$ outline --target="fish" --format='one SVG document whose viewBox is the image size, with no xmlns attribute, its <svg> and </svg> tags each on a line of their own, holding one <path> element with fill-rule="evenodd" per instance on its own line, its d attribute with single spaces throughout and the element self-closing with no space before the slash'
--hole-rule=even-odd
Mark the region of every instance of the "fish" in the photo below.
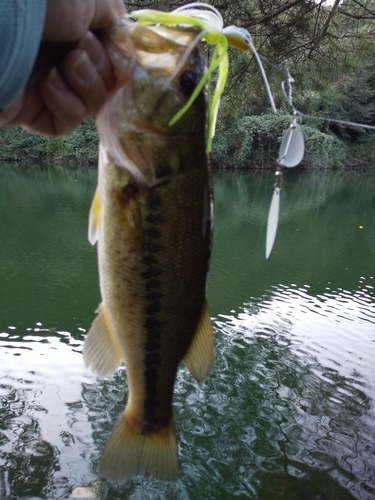
<svg viewBox="0 0 375 500">
<path fill-rule="evenodd" d="M 105 32 L 103 42 L 115 68 L 117 84 L 98 114 L 97 123 L 100 141 L 99 150 L 98 183 L 89 214 L 89 242 L 97 245 L 100 293 L 102 302 L 84 343 L 83 355 L 85 364 L 100 376 L 110 376 L 124 361 L 128 383 L 128 396 L 125 410 L 120 416 L 104 448 L 99 464 L 99 474 L 115 482 L 123 482 L 137 475 L 173 481 L 178 479 L 179 472 L 178 450 L 172 403 L 175 379 L 181 360 L 198 383 L 202 384 L 212 370 L 214 359 L 213 331 L 206 298 L 207 278 L 212 245 L 213 207 L 211 171 L 206 151 L 207 131 L 207 91 L 203 89 L 188 109 L 172 127 L 169 122 L 186 103 L 206 70 L 195 28 L 155 26 L 145 26 L 125 20 Z"/>
</svg>

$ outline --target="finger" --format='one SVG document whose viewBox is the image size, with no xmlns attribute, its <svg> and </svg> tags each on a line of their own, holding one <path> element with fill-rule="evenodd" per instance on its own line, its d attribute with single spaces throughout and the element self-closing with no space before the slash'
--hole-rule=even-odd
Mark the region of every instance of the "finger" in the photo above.
<svg viewBox="0 0 375 500">
<path fill-rule="evenodd" d="M 77 48 L 84 50 L 86 52 L 97 71 L 100 74 L 107 89 L 108 90 L 114 86 L 115 82 L 115 77 L 112 65 L 106 51 L 105 51 L 103 46 L 93 33 L 87 32 L 85 36 L 81 39 L 77 45 Z"/>
<path fill-rule="evenodd" d="M 100 75 L 92 64 L 87 54 L 81 50 L 73 50 L 63 61 L 61 65 L 62 69 L 66 68 L 67 77 L 80 92 L 78 95 L 73 87 L 69 84 L 64 75 L 60 74 L 55 67 L 43 72 L 34 70 L 27 85 L 23 90 L 7 107 L 0 115 L 0 125 L 5 126 L 19 125 L 31 131 L 43 134 L 55 136 L 67 133 L 76 127 L 81 121 L 95 113 L 100 105 L 105 93 L 105 86 Z M 83 88 L 87 86 L 95 92 L 93 99 L 90 92 L 85 93 Z M 84 100 L 88 98 L 88 105 Z M 83 100 L 80 95 L 86 96 Z"/>
<path fill-rule="evenodd" d="M 58 136 L 67 134 L 79 125 L 87 116 L 87 109 L 85 105 L 66 83 L 55 67 L 51 69 L 40 81 L 39 100 L 39 105 L 36 110 L 35 107 L 25 106 L 20 114 L 12 124 L 20 125 L 27 130 L 50 136 Z M 26 102 L 32 102 L 31 96 L 26 95 Z"/>
<path fill-rule="evenodd" d="M 61 75 L 55 67 L 47 73 L 40 81 L 40 94 L 42 101 L 37 114 L 34 110 L 34 116 L 28 115 L 25 109 L 15 122 L 21 125 L 28 130 L 46 135 L 58 136 L 67 134 L 73 130 L 84 120 L 95 114 L 104 101 L 106 93 L 106 89 L 103 81 L 85 52 L 77 49 L 68 54 L 62 64 Z"/>
<path fill-rule="evenodd" d="M 76 49 L 67 55 L 61 66 L 61 75 L 54 68 L 50 73 L 41 83 L 41 90 L 42 98 L 47 109 L 38 119 L 38 123 L 34 122 L 34 126 L 45 128 L 52 127 L 53 135 L 59 135 L 67 133 L 78 125 L 85 119 L 97 113 L 106 96 L 106 88 L 102 78 L 92 63 L 86 52 Z"/>
<path fill-rule="evenodd" d="M 86 114 L 85 118 L 94 114 L 98 111 L 105 99 L 107 90 L 105 84 L 101 75 L 93 64 L 87 53 L 80 49 L 75 49 L 66 56 L 61 66 L 61 74 L 63 78 L 75 95 L 79 99 L 86 110 Z"/>
<path fill-rule="evenodd" d="M 85 38 L 86 42 L 82 44 L 88 48 L 87 52 L 79 48 L 68 53 L 63 60 L 58 71 L 54 68 L 46 72 L 41 76 L 40 71 L 35 71 L 31 77 L 26 88 L 20 94 L 0 115 L 0 125 L 20 125 L 31 131 L 47 135 L 57 136 L 68 133 L 76 127 L 85 119 L 96 114 L 105 100 L 107 89 L 111 88 L 114 79 L 112 67 L 100 43 L 93 35 L 89 34 Z M 90 54 L 96 65 L 92 61 L 88 54 Z"/>
</svg>

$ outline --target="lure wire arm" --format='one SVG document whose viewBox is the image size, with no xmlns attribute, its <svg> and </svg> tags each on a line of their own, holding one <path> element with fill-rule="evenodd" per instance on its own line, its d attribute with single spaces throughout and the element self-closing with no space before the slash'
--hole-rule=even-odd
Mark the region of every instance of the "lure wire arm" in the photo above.
<svg viewBox="0 0 375 500">
<path fill-rule="evenodd" d="M 253 54 L 255 58 L 262 76 L 263 80 L 273 112 L 276 114 L 277 110 L 272 93 L 266 74 L 259 55 L 252 42 L 252 40 L 251 39 L 249 44 L 251 48 Z"/>
<path fill-rule="evenodd" d="M 286 80 L 281 81 L 281 88 L 286 101 L 290 108 L 292 109 L 294 116 L 298 116 L 304 118 L 322 121 L 326 121 L 340 124 L 353 127 L 358 127 L 367 129 L 371 130 L 375 130 L 375 126 L 366 124 L 359 123 L 343 120 L 326 117 L 318 117 L 311 115 L 303 113 L 296 108 L 293 103 L 292 96 L 292 86 L 295 81 L 293 77 L 290 74 L 289 70 L 286 70 Z M 288 92 L 285 88 L 286 84 L 288 87 Z M 283 71 L 278 68 L 280 72 Z"/>
</svg>

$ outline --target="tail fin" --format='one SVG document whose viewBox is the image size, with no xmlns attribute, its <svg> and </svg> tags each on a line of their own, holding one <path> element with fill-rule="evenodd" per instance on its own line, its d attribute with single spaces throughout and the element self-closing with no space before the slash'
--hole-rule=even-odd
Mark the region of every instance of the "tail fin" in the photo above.
<svg viewBox="0 0 375 500">
<path fill-rule="evenodd" d="M 99 471 L 100 475 L 116 482 L 122 482 L 134 476 L 139 475 L 147 477 L 151 476 L 158 479 L 173 481 L 177 480 L 179 471 L 177 445 L 174 423 L 172 418 L 169 426 L 152 434 L 145 434 L 138 425 L 132 425 L 132 420 L 125 411 L 118 420 L 104 449 L 99 465 Z"/>
</svg>

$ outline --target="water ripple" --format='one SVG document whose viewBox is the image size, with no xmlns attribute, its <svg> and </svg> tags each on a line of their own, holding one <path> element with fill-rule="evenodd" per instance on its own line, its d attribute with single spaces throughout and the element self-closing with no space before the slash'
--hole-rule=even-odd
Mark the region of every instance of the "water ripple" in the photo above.
<svg viewBox="0 0 375 500">
<path fill-rule="evenodd" d="M 304 491 L 303 498 L 315 498 L 312 493 L 321 494 L 316 482 L 320 473 L 324 475 L 328 498 L 348 498 L 369 499 L 375 497 L 375 451 L 373 440 L 375 381 L 372 362 L 375 358 L 374 333 L 375 312 L 372 288 L 364 287 L 353 293 L 344 290 L 330 291 L 315 297 L 310 295 L 307 287 L 301 288 L 280 286 L 273 289 L 271 297 L 246 304 L 238 314 L 215 320 L 215 326 L 220 333 L 219 356 L 216 378 L 208 383 L 215 390 L 221 388 L 218 379 L 224 379 L 226 395 L 217 406 L 222 420 L 235 406 L 241 423 L 240 428 L 231 430 L 241 442 L 247 444 L 247 461 L 253 469 L 250 480 L 254 484 L 258 481 L 258 495 L 271 494 L 273 481 L 285 471 L 285 460 L 293 491 Z M 272 474 L 269 484 L 264 483 L 268 473 Z M 240 456 L 240 449 L 234 447 L 236 456 Z M 238 437 L 246 427 L 246 434 Z M 356 321 L 355 331 L 351 326 Z"/>
</svg>

